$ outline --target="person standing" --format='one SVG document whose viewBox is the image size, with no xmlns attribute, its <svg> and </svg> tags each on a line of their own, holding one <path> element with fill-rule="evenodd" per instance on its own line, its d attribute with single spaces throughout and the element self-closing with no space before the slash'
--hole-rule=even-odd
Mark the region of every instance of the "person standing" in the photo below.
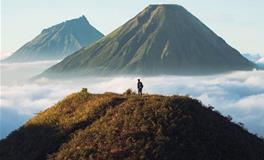
<svg viewBox="0 0 264 160">
<path fill-rule="evenodd" d="M 138 94 L 141 95 L 142 95 L 143 84 L 140 80 L 139 78 L 138 81 L 137 86 L 138 90 Z"/>
</svg>

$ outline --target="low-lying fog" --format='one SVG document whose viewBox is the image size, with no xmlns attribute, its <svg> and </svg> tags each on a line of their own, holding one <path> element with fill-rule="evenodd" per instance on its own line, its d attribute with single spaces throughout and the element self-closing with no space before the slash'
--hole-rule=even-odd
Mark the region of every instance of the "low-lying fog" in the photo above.
<svg viewBox="0 0 264 160">
<path fill-rule="evenodd" d="M 47 79 L 41 79 L 34 82 L 28 82 L 27 79 L 39 73 L 56 62 L 54 61 L 47 61 L 45 62 L 40 62 L 17 64 L 1 64 L 1 88 L 0 107 L 1 111 L 0 120 L 0 138 L 4 137 L 12 131 L 20 126 L 37 113 L 51 106 L 68 94 L 78 91 L 83 87 L 88 88 L 89 92 L 100 93 L 108 91 L 121 93 L 130 88 L 136 89 L 137 77 L 94 78 L 87 78 L 80 80 L 54 81 Z M 196 77 L 169 76 L 149 77 L 140 77 L 144 84 L 144 92 L 168 95 L 178 94 L 183 95 L 189 95 L 202 101 L 203 103 L 212 105 L 224 115 L 231 115 L 235 122 L 240 122 L 244 123 L 246 128 L 253 133 L 264 136 L 264 87 L 263 83 L 264 75 L 264 71 L 253 71 L 249 72 L 235 72 L 221 75 Z"/>
</svg>

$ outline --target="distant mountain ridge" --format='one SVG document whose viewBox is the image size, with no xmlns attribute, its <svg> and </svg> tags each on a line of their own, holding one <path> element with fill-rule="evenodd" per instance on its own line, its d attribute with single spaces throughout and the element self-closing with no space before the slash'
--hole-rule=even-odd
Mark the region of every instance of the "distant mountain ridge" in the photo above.
<svg viewBox="0 0 264 160">
<path fill-rule="evenodd" d="M 260 69 L 264 70 L 264 57 L 263 57 L 256 62 L 259 68 Z"/>
<path fill-rule="evenodd" d="M 104 35 L 101 33 L 91 25 L 89 23 L 85 16 L 81 16 L 81 17 L 63 22 L 43 30 L 40 34 L 31 41 L 27 43 L 16 51 L 16 52 L 2 62 L 25 62 L 29 61 L 50 60 L 61 59 L 71 54 L 85 46 L 88 46 L 96 41 Z"/>
<path fill-rule="evenodd" d="M 113 160 L 122 159 L 137 160 L 141 159 L 146 160 L 249 160 L 264 160 L 264 141 L 243 128 L 243 124 L 236 124 L 232 122 L 230 117 L 225 117 L 211 107 L 207 107 L 197 100 L 183 96 L 177 96 L 147 95 L 139 96 L 129 90 L 123 94 L 108 93 L 100 94 L 93 94 L 84 89 L 81 92 L 75 93 L 68 96 L 63 100 L 53 106 L 38 114 L 17 130 L 11 133 L 7 138 L 0 141 L 0 160 L 98 160 Z"/>
<path fill-rule="evenodd" d="M 254 54 L 247 53 L 243 54 L 243 56 L 252 62 L 256 64 L 256 67 L 254 67 L 258 70 L 264 70 L 264 57 L 260 54 Z"/>
<path fill-rule="evenodd" d="M 260 58 L 257 62 L 259 63 L 263 63 L 264 65 L 264 57 Z"/>
<path fill-rule="evenodd" d="M 255 63 L 256 62 L 262 58 L 263 57 L 259 54 L 243 53 L 245 54 L 242 54 L 244 57 L 251 61 Z"/>
<path fill-rule="evenodd" d="M 43 76 L 51 77 L 66 76 L 76 77 L 76 76 L 99 75 L 127 74 L 148 75 L 171 74 L 212 74 L 229 71 L 238 70 L 251 70 L 255 65 L 245 58 L 236 50 L 229 46 L 223 39 L 218 36 L 194 16 L 181 6 L 177 5 L 150 5 L 136 16 L 114 31 L 91 46 L 84 48 L 72 55 L 67 57 L 61 62 L 53 66 L 44 72 Z"/>
</svg>

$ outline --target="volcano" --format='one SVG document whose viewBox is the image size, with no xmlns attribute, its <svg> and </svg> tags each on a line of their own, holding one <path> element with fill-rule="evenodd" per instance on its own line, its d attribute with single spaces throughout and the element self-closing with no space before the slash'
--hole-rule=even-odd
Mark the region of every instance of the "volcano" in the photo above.
<svg viewBox="0 0 264 160">
<path fill-rule="evenodd" d="M 16 51 L 15 53 L 2 62 L 28 62 L 32 61 L 53 60 L 62 59 L 66 57 L 85 46 L 88 46 L 102 37 L 104 35 L 101 33 L 90 24 L 85 16 L 80 17 L 75 19 L 69 20 L 51 27 L 43 30 L 39 35 Z"/>
<path fill-rule="evenodd" d="M 168 75 L 183 74 L 212 74 L 237 70 L 251 70 L 255 65 L 245 58 L 236 50 L 230 46 L 228 44 L 194 16 L 181 6 L 177 5 L 150 5 L 136 16 L 114 31 L 91 46 L 83 48 L 74 54 L 67 57 L 61 62 L 46 70 L 42 75 L 47 76 L 79 76 L 125 74 L 150 75 L 159 75 L 164 74 Z"/>
</svg>

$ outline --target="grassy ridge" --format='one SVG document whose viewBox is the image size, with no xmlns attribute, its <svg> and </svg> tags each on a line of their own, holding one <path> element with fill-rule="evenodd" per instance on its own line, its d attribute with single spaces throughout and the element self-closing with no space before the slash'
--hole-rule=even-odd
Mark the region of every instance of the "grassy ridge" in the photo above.
<svg viewBox="0 0 264 160">
<path fill-rule="evenodd" d="M 218 159 L 235 159 L 256 160 L 264 158 L 264 141 L 249 133 L 238 125 L 231 122 L 229 118 L 223 116 L 207 107 L 204 106 L 197 100 L 182 96 L 145 95 L 141 97 L 129 92 L 125 94 L 106 93 L 104 94 L 92 94 L 83 89 L 82 91 L 68 96 L 57 104 L 34 117 L 18 130 L 9 135 L 6 139 L 0 142 L 0 159 L 25 159 L 29 160 L 38 159 L 50 159 L 54 160 L 69 159 L 186 159 L 201 159 L 205 160 Z"/>
</svg>

